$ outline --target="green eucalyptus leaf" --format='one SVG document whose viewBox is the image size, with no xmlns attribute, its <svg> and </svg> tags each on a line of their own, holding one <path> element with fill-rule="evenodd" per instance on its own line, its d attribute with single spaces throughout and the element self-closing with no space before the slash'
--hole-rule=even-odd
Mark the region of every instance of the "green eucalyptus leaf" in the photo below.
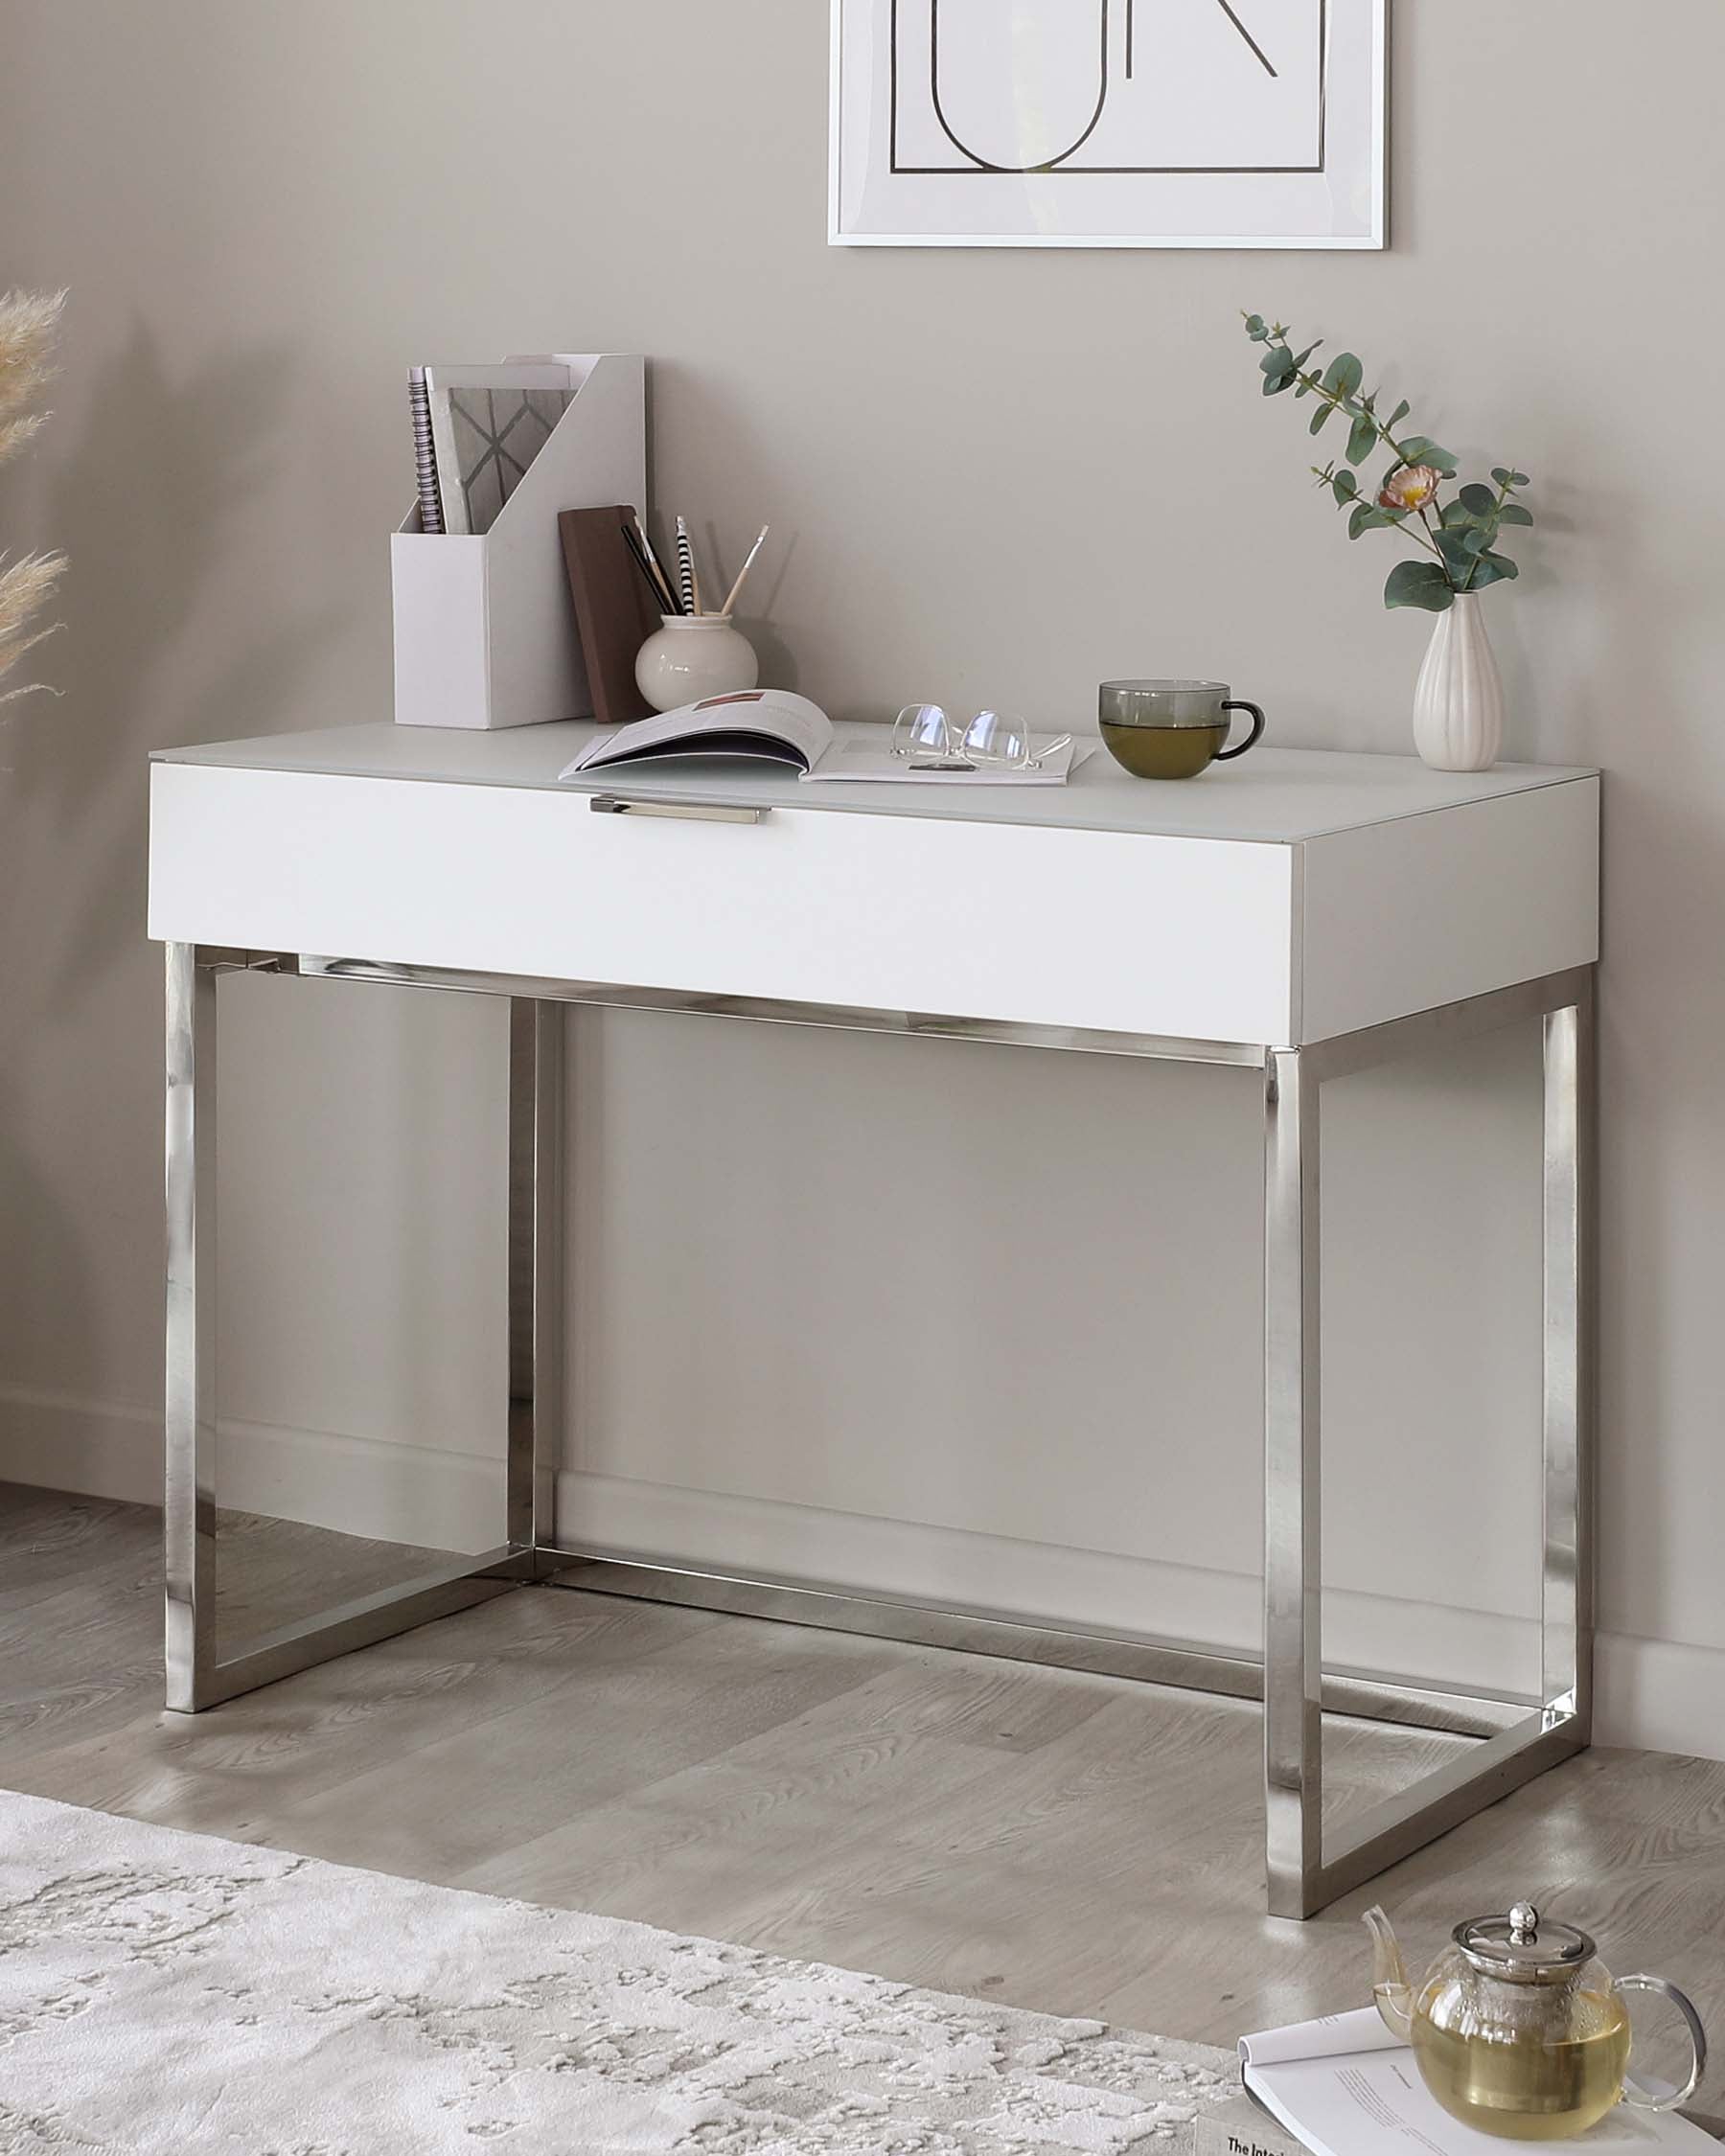
<svg viewBox="0 0 1725 2156">
<path fill-rule="evenodd" d="M 1394 413 L 1387 424 L 1388 427 L 1392 432 L 1408 415 L 1411 408 L 1408 402 L 1404 401 L 1398 404 Z"/>
<path fill-rule="evenodd" d="M 1265 376 L 1274 379 L 1292 375 L 1295 370 L 1295 356 L 1285 346 L 1273 346 L 1265 355 L 1260 363 L 1260 368 Z"/>
<path fill-rule="evenodd" d="M 1351 398 L 1357 394 L 1363 381 L 1363 367 L 1357 356 L 1348 352 L 1336 356 L 1330 363 L 1322 378 L 1324 387 L 1343 396 Z"/>
<path fill-rule="evenodd" d="M 1391 609 L 1409 607 L 1438 612 L 1449 609 L 1454 598 L 1454 589 L 1440 563 L 1424 561 L 1403 561 L 1391 571 L 1384 589 L 1385 606 Z"/>
<path fill-rule="evenodd" d="M 1262 385 L 1262 394 L 1267 397 L 1275 396 L 1284 392 L 1296 385 L 1296 378 L 1292 373 L 1276 376 L 1266 377 Z"/>
<path fill-rule="evenodd" d="M 1517 564 L 1507 557 L 1494 552 L 1487 552 L 1480 556 L 1473 568 L 1470 580 L 1470 588 L 1482 589 L 1497 582 L 1514 580 L 1519 574 Z"/>
<path fill-rule="evenodd" d="M 1472 515 L 1458 497 L 1445 505 L 1441 511 L 1440 521 L 1445 529 L 1464 528 L 1472 525 L 1474 521 Z"/>
<path fill-rule="evenodd" d="M 1353 425 L 1346 451 L 1349 463 L 1356 466 L 1364 462 L 1372 452 L 1377 441 L 1376 429 L 1369 417 L 1363 414 Z"/>
<path fill-rule="evenodd" d="M 1315 341 L 1297 356 L 1296 360 L 1296 366 L 1301 369 L 1305 368 L 1313 354 L 1323 340 L 1320 339 Z"/>
<path fill-rule="evenodd" d="M 1473 483 L 1460 488 L 1458 498 L 1470 514 L 1477 517 L 1484 518 L 1494 515 L 1498 506 L 1497 497 L 1491 489 L 1480 483 Z"/>
<path fill-rule="evenodd" d="M 1314 437 L 1320 432 L 1336 407 L 1325 400 L 1313 414 L 1310 424 L 1310 432 Z"/>
<path fill-rule="evenodd" d="M 1454 455 L 1428 437 L 1416 434 L 1398 444 L 1399 454 L 1406 463 L 1412 465 L 1422 464 L 1430 466 L 1444 476 L 1454 476 L 1458 467 Z"/>
<path fill-rule="evenodd" d="M 1247 334 L 1254 342 L 1264 341 L 1269 335 L 1268 328 L 1262 316 L 1253 312 L 1245 317 L 1245 327 Z"/>
<path fill-rule="evenodd" d="M 1505 503 L 1498 513 L 1498 522 L 1519 526 L 1532 526 L 1535 520 L 1532 513 L 1521 504 L 1512 501 Z"/>
<path fill-rule="evenodd" d="M 1353 473 L 1349 470 L 1345 470 L 1335 474 L 1330 483 L 1338 506 L 1346 506 L 1358 496 L 1358 485 Z"/>
<path fill-rule="evenodd" d="M 1436 542 L 1444 562 L 1453 569 L 1464 576 L 1474 564 L 1475 551 L 1468 544 L 1469 535 L 1453 530 L 1442 530 L 1437 534 Z"/>
<path fill-rule="evenodd" d="M 1488 526 L 1481 526 L 1470 529 L 1462 537 L 1462 543 L 1469 556 L 1478 556 L 1489 551 L 1495 535 Z"/>
<path fill-rule="evenodd" d="M 1361 499 L 1356 505 L 1349 518 L 1348 533 L 1350 539 L 1357 539 L 1375 520 L 1378 514 L 1370 500 Z"/>
</svg>

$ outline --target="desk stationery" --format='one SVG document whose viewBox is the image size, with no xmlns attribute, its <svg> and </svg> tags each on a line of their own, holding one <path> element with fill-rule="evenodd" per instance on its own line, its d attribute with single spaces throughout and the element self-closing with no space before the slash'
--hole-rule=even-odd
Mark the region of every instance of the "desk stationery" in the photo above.
<svg viewBox="0 0 1725 2156">
<path fill-rule="evenodd" d="M 1509 765 L 1484 774 L 1436 774 L 1410 758 L 1263 748 L 1246 766 L 1184 783 L 1136 782 L 1096 754 L 1061 789 L 809 785 L 775 766 L 641 768 L 557 780 L 592 729 L 573 722 L 485 734 L 370 724 L 167 751 L 152 766 L 150 929 L 167 953 L 167 1701 L 190 1712 L 536 1578 L 1072 1666 L 1264 1701 L 1269 1910 L 1301 1918 L 1588 1743 L 1591 1726 L 1594 968 L 1598 953 L 1598 774 Z M 560 1405 L 564 1011 L 571 1004 L 609 1005 L 1255 1068 L 1264 1079 L 1265 1562 L 1262 1657 L 1138 1635 L 1084 1633 L 1000 1610 L 929 1607 L 849 1585 L 749 1577 L 564 1545 L 552 1511 Z M 224 1661 L 215 1635 L 214 1145 L 217 983 L 234 969 L 506 997 L 511 1001 L 509 1374 L 506 1542 L 429 1577 L 327 1612 Z M 1543 1683 L 1533 1699 L 1461 1694 L 1321 1664 L 1319 1091 L 1325 1080 L 1536 1017 L 1544 1026 Z M 1321 1824 L 1323 1713 L 1361 1715 L 1468 1735 L 1464 1754 L 1336 1835 Z M 1100 925 L 1149 922 L 1180 933 L 1124 939 Z M 982 936 L 927 932 L 960 916 L 990 925 Z"/>
</svg>

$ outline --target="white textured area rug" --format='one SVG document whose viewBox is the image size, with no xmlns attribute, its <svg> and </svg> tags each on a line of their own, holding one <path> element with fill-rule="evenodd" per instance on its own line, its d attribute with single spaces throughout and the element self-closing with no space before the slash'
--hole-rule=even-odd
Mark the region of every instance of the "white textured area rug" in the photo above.
<svg viewBox="0 0 1725 2156">
<path fill-rule="evenodd" d="M 427 1886 L 0 1793 L 0 2149 L 13 2156 L 106 2149 L 204 2156 L 413 2156 L 479 2149 L 564 2156 L 778 2156 L 806 2151 L 844 2156 L 1173 2156 L 1188 2147 L 1197 2112 L 1237 2089 L 1232 2056 L 1206 2048 L 1004 2008 L 616 1920 Z"/>
</svg>

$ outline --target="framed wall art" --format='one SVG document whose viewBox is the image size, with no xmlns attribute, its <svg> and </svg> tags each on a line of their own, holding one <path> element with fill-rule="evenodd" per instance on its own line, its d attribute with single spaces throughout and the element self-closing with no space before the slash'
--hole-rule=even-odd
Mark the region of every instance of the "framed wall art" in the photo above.
<svg viewBox="0 0 1725 2156">
<path fill-rule="evenodd" d="M 832 0 L 830 238 L 835 245 L 1381 248 L 1386 243 L 1387 0 Z"/>
</svg>

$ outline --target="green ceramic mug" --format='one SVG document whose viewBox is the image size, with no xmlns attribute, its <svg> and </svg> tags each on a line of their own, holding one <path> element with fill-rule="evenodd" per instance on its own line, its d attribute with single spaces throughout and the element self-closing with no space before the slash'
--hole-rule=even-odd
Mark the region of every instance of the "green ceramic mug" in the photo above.
<svg viewBox="0 0 1725 2156">
<path fill-rule="evenodd" d="M 1254 703 L 1230 699 L 1229 684 L 1187 680 L 1123 680 L 1101 684 L 1099 692 L 1100 735 L 1116 762 L 1135 776 L 1155 779 L 1185 779 L 1201 773 L 1213 761 L 1236 758 L 1257 744 L 1265 728 L 1265 714 Z M 1226 745 L 1234 711 L 1250 713 L 1253 722 L 1249 736 L 1233 747 Z"/>
</svg>

